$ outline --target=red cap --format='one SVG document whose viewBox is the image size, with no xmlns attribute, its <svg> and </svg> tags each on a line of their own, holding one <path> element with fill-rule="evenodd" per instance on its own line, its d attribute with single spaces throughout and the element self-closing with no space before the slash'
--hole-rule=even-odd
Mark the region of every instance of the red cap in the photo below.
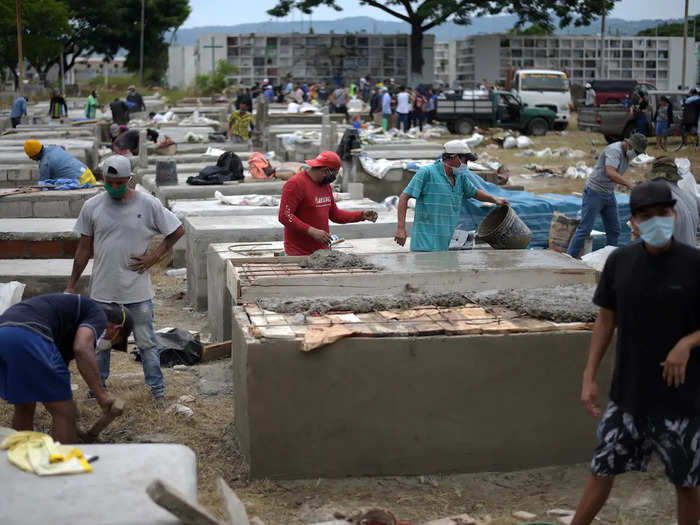
<svg viewBox="0 0 700 525">
<path fill-rule="evenodd" d="M 306 160 L 305 162 L 308 166 L 315 167 L 327 167 L 334 171 L 341 169 L 341 160 L 335 152 L 328 150 L 322 152 L 314 159 Z"/>
</svg>

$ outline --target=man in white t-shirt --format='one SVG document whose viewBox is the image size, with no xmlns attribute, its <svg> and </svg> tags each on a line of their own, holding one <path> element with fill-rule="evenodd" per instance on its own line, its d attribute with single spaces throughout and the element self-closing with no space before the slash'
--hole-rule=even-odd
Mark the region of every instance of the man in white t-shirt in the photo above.
<svg viewBox="0 0 700 525">
<path fill-rule="evenodd" d="M 403 126 L 403 131 L 407 132 L 410 126 L 409 117 L 411 110 L 410 94 L 406 90 L 405 86 L 400 86 L 400 90 L 397 96 L 397 101 L 396 112 L 398 116 L 398 126 L 399 131 Z"/>
<path fill-rule="evenodd" d="M 103 162 L 104 187 L 106 191 L 87 200 L 82 208 L 74 229 L 81 237 L 75 255 L 72 273 L 66 289 L 66 293 L 75 293 L 75 287 L 90 258 L 94 256 L 91 283 L 90 297 L 99 302 L 120 304 L 131 312 L 134 322 L 133 332 L 141 357 L 145 379 L 159 407 L 165 406 L 164 394 L 165 389 L 153 324 L 153 293 L 148 269 L 161 259 L 184 234 L 183 226 L 174 214 L 163 206 L 158 199 L 127 187 L 131 177 L 131 165 L 129 159 L 120 155 L 114 155 Z M 110 355 L 108 350 L 98 353 L 98 365 L 104 383 L 109 375 Z M 153 252 L 147 252 L 152 239 L 157 233 L 166 237 Z"/>
</svg>

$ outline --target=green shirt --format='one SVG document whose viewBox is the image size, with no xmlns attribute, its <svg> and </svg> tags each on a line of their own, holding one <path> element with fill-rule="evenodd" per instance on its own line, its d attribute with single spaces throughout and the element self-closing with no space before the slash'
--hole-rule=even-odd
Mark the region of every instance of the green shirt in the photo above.
<svg viewBox="0 0 700 525">
<path fill-rule="evenodd" d="M 477 189 L 464 173 L 455 176 L 455 183 L 452 187 L 443 167 L 442 161 L 438 160 L 434 164 L 421 168 L 414 176 L 403 192 L 416 199 L 415 213 L 411 236 L 411 243 L 410 247 L 412 251 L 445 251 L 449 249 L 449 244 L 459 219 L 463 198 L 470 198 L 476 195 Z"/>
<path fill-rule="evenodd" d="M 88 96 L 86 104 L 86 117 L 89 119 L 94 119 L 96 115 L 96 111 L 98 104 L 98 100 L 92 94 Z"/>
</svg>

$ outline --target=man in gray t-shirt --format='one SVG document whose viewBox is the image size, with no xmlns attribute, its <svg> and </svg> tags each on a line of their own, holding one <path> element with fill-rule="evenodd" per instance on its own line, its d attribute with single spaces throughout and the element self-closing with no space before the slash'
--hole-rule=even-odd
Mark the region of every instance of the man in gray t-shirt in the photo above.
<svg viewBox="0 0 700 525">
<path fill-rule="evenodd" d="M 581 221 L 570 242 L 567 252 L 571 257 L 579 257 L 585 240 L 590 235 L 596 218 L 600 215 L 603 221 L 608 245 L 617 246 L 620 232 L 617 203 L 614 192 L 616 183 L 632 189 L 633 184 L 622 177 L 627 170 L 632 159 L 646 150 L 647 142 L 645 135 L 635 133 L 628 139 L 608 145 L 600 155 L 594 168 L 586 183 L 584 190 L 581 211 Z"/>
<path fill-rule="evenodd" d="M 142 360 L 145 379 L 159 405 L 164 405 L 164 384 L 153 324 L 152 288 L 148 269 L 164 256 L 184 233 L 182 225 L 173 213 L 163 207 L 160 201 L 149 195 L 128 188 L 131 177 L 131 167 L 129 159 L 120 155 L 114 155 L 103 162 L 103 171 L 105 191 L 89 199 L 82 208 L 74 229 L 81 237 L 75 255 L 72 274 L 65 292 L 74 293 L 76 284 L 89 260 L 94 255 L 90 294 L 91 298 L 100 302 L 121 304 L 131 311 L 134 321 L 134 335 Z M 108 350 L 98 354 L 98 365 L 104 382 L 109 374 L 110 355 Z M 165 239 L 153 252 L 147 253 L 152 238 L 157 234 L 165 235 Z"/>
</svg>

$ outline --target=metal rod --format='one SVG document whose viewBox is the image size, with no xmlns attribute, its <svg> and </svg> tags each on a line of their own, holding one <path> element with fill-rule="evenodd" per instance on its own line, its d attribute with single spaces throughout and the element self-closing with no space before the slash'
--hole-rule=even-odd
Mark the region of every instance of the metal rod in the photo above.
<svg viewBox="0 0 700 525">
<path fill-rule="evenodd" d="M 17 29 L 17 38 L 18 58 L 19 80 L 19 94 L 22 95 L 23 93 L 23 58 L 22 45 L 21 22 L 21 0 L 17 0 L 16 3 Z"/>
</svg>

